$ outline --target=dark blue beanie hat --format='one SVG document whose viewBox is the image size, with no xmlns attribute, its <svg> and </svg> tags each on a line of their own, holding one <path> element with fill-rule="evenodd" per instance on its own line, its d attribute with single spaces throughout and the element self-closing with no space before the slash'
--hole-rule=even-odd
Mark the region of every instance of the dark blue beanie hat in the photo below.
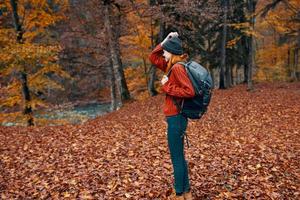
<svg viewBox="0 0 300 200">
<path fill-rule="evenodd" d="M 182 44 L 181 40 L 177 37 L 173 37 L 167 40 L 167 41 L 163 43 L 162 48 L 167 51 L 173 54 L 178 55 L 182 55 L 183 53 Z"/>
</svg>

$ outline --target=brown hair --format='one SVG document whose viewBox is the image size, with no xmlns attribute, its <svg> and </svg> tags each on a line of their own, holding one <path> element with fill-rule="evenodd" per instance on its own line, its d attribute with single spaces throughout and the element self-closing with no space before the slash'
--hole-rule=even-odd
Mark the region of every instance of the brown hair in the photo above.
<svg viewBox="0 0 300 200">
<path fill-rule="evenodd" d="M 166 73 L 168 73 L 172 66 L 177 63 L 180 62 L 186 62 L 188 58 L 188 56 L 185 52 L 185 54 L 179 55 L 171 54 L 171 57 L 167 64 L 167 66 Z"/>
</svg>

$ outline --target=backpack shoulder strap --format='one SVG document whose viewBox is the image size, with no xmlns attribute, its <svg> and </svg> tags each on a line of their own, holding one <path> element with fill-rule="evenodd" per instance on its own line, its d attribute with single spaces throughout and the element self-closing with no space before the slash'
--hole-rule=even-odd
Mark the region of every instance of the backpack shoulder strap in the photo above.
<svg viewBox="0 0 300 200">
<path fill-rule="evenodd" d="M 176 65 L 177 63 L 182 65 L 185 66 L 186 66 L 186 63 L 184 62 L 177 62 Z"/>
<path fill-rule="evenodd" d="M 173 68 L 176 64 L 180 64 L 184 66 L 185 67 L 186 67 L 186 63 L 182 62 L 178 62 L 174 64 L 170 69 L 167 74 L 168 78 Z"/>
</svg>

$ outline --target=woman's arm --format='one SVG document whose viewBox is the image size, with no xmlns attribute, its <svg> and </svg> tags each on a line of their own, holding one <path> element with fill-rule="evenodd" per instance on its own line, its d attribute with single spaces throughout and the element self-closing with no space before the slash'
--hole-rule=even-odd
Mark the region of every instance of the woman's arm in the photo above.
<svg viewBox="0 0 300 200">
<path fill-rule="evenodd" d="M 169 95 L 177 97 L 186 98 L 190 98 L 195 96 L 195 92 L 191 82 L 186 72 L 184 67 L 179 64 L 174 64 L 176 65 L 172 68 L 171 75 L 169 76 L 174 76 L 174 79 L 169 78 L 169 80 L 163 85 L 162 90 L 168 94 Z"/>
<path fill-rule="evenodd" d="M 158 44 L 154 50 L 153 50 L 149 56 L 149 58 L 150 62 L 158 68 L 162 70 L 164 72 L 166 72 L 167 64 L 167 63 L 163 57 L 162 54 L 163 54 L 163 50 L 161 44 L 159 44 L 159 46 Z"/>
</svg>

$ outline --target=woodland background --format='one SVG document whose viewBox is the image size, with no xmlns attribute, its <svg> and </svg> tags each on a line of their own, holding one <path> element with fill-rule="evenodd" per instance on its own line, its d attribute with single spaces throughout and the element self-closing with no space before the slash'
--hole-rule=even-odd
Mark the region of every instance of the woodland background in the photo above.
<svg viewBox="0 0 300 200">
<path fill-rule="evenodd" d="M 299 200 L 300 176 L 299 172 L 300 160 L 300 71 L 299 58 L 300 36 L 300 0 L 152 0 L 0 0 L 0 124 L 0 171 L 0 199 L 98 199 L 121 200 L 125 199 L 148 200 L 166 200 L 172 192 L 172 166 L 167 145 L 165 117 L 162 112 L 164 94 L 160 94 L 160 80 L 163 74 L 150 65 L 148 56 L 152 49 L 171 31 L 177 31 L 184 43 L 184 49 L 190 56 L 208 69 L 213 76 L 215 88 L 208 111 L 200 121 L 189 121 L 188 131 L 190 147 L 185 149 L 188 162 L 193 196 L 197 199 L 230 199 Z"/>
<path fill-rule="evenodd" d="M 299 56 L 300 37 L 299 12 L 300 3 L 296 0 L 246 0 L 242 1 L 230 0 L 177 1 L 167 0 L 91 0 L 87 1 L 69 0 L 18 0 L 13 1 L 2 0 L 0 6 L 0 47 L 1 121 L 15 120 L 30 125 L 34 125 L 33 112 L 44 108 L 73 107 L 95 102 L 105 102 L 111 105 L 111 110 L 115 110 L 129 99 L 143 99 L 155 95 L 160 91 L 159 81 L 162 74 L 149 64 L 148 56 L 152 49 L 171 31 L 178 31 L 184 43 L 185 50 L 191 58 L 199 62 L 213 74 L 215 88 L 225 89 L 246 82 L 250 91 L 253 87 L 253 81 L 298 81 L 300 77 Z M 48 120 L 35 119 L 37 124 L 47 124 Z"/>
</svg>

